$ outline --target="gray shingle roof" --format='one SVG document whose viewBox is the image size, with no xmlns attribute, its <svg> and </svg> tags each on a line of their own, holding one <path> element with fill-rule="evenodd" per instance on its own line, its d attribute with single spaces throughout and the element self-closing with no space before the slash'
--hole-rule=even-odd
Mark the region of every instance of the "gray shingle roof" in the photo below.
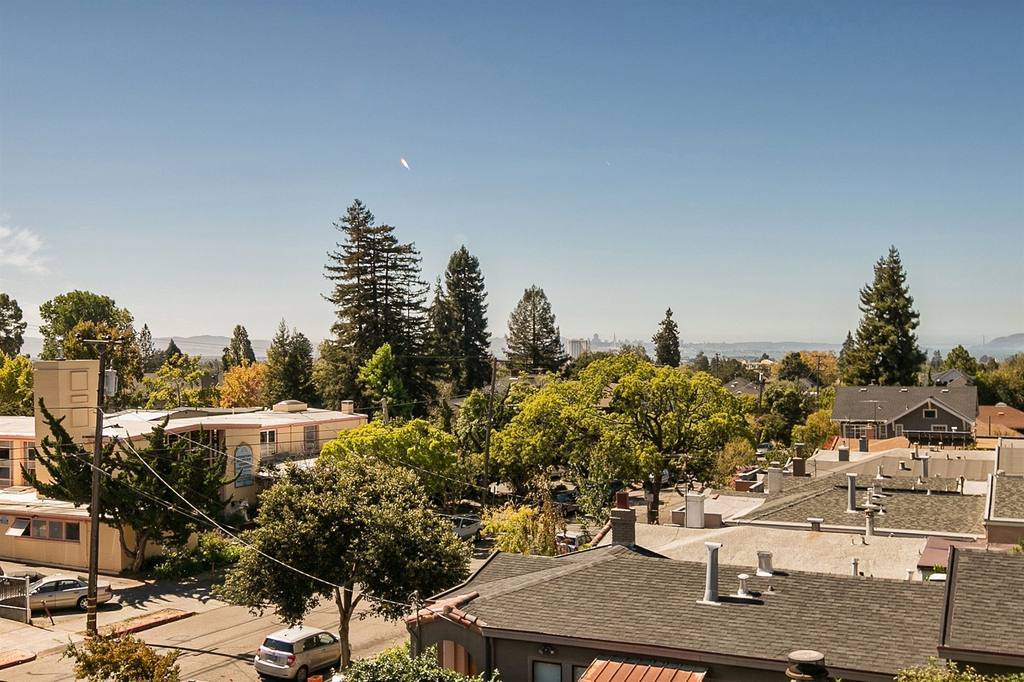
<svg viewBox="0 0 1024 682">
<path fill-rule="evenodd" d="M 459 592 L 479 591 L 479 596 L 461 607 L 491 628 L 619 643 L 623 645 L 649 645 L 678 650 L 763 659 L 782 663 L 791 650 L 807 648 L 825 652 L 827 664 L 835 668 L 892 674 L 900 668 L 922 664 L 936 654 L 937 633 L 943 606 L 943 588 L 935 584 L 797 572 L 749 580 L 748 588 L 761 595 L 761 603 L 724 603 L 716 607 L 697 603 L 704 591 L 705 565 L 699 563 L 644 557 L 622 547 L 610 546 L 591 551 L 570 562 L 555 561 L 549 568 L 484 582 L 472 578 Z M 753 567 L 721 566 L 720 593 L 736 592 L 738 573 L 754 574 Z M 519 564 L 518 559 L 500 553 L 491 560 L 492 574 L 504 562 Z"/>
<path fill-rule="evenodd" d="M 878 530 L 898 529 L 953 533 L 982 534 L 985 499 L 982 495 L 961 495 L 955 492 L 957 483 L 955 479 L 943 479 L 931 477 L 919 485 L 915 479 L 895 478 L 885 479 L 883 487 L 885 514 L 877 515 L 875 525 Z M 845 474 L 835 474 L 803 486 L 790 494 L 784 493 L 745 515 L 743 519 L 803 523 L 810 517 L 823 518 L 826 525 L 863 526 L 866 522 L 863 511 L 847 513 L 847 484 Z M 857 500 L 859 506 L 865 500 L 867 487 L 875 484 L 873 477 L 862 477 L 857 482 Z"/>
<path fill-rule="evenodd" d="M 933 398 L 971 420 L 975 420 L 977 413 L 977 386 L 945 387 L 854 386 L 837 387 L 832 419 L 843 421 L 868 421 L 881 420 L 888 421 L 914 407 L 929 398 Z"/>
<path fill-rule="evenodd" d="M 1024 554 L 1010 554 L 979 550 L 955 549 L 945 605 L 945 626 L 942 633 L 942 645 L 971 651 L 1024 657 Z"/>
<path fill-rule="evenodd" d="M 992 517 L 1007 519 L 1024 519 L 1024 476 L 1003 476 L 994 476 L 993 481 L 994 488 L 992 512 Z"/>
</svg>

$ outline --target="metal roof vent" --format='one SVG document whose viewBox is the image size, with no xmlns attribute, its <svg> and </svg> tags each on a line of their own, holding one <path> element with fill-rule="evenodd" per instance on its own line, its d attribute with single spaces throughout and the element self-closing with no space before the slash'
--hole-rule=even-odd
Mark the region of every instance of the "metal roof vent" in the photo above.
<svg viewBox="0 0 1024 682">
<path fill-rule="evenodd" d="M 900 389 L 901 394 L 902 393 L 906 393 L 908 392 L 908 388 L 904 388 L 906 387 Z"/>
<path fill-rule="evenodd" d="M 949 389 L 947 388 L 942 388 L 941 391 L 943 393 L 949 393 Z"/>
<path fill-rule="evenodd" d="M 772 564 L 772 552 L 763 550 L 757 551 L 758 561 L 758 566 L 755 574 L 760 577 L 769 577 L 775 574 Z"/>
<path fill-rule="evenodd" d="M 863 392 L 867 392 L 868 389 L 866 387 L 862 387 L 858 390 L 863 393 Z"/>
<path fill-rule="evenodd" d="M 811 650 L 797 650 L 788 654 L 789 666 L 786 670 L 786 676 L 792 680 L 800 680 L 812 682 L 824 681 L 828 679 L 829 673 L 825 663 L 825 658 L 822 653 Z"/>
<path fill-rule="evenodd" d="M 285 400 L 274 404 L 271 411 L 283 413 L 292 413 L 304 411 L 308 409 L 308 405 L 302 401 L 294 400 Z"/>
<path fill-rule="evenodd" d="M 739 585 L 736 597 L 744 598 L 750 598 L 753 596 L 747 588 L 747 582 L 751 576 L 745 573 L 738 574 Z"/>
</svg>

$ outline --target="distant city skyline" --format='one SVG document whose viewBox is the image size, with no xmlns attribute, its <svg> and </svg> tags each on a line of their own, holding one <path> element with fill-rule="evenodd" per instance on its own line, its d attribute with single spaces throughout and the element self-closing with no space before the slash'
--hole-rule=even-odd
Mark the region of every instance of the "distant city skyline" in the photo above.
<svg viewBox="0 0 1024 682">
<path fill-rule="evenodd" d="M 340 235 L 330 225 L 356 197 L 422 251 L 424 280 L 440 276 L 450 253 L 464 242 L 480 260 L 489 296 L 491 334 L 503 335 L 510 310 L 531 283 L 545 288 L 565 337 L 611 336 L 649 339 L 667 307 L 672 307 L 684 342 L 779 341 L 838 343 L 859 322 L 858 293 L 891 243 L 900 248 L 921 319 L 919 334 L 925 347 L 1024 332 L 1024 61 L 1020 47 L 1024 3 L 832 3 L 696 2 L 615 6 L 577 2 L 496 4 L 336 3 L 269 4 L 4 3 L 0 10 L 0 289 L 18 299 L 37 337 L 38 304 L 72 288 L 109 294 L 157 335 L 227 334 L 239 322 L 256 338 L 269 338 L 282 317 L 315 340 L 327 336 L 334 318 L 321 268 Z"/>
</svg>

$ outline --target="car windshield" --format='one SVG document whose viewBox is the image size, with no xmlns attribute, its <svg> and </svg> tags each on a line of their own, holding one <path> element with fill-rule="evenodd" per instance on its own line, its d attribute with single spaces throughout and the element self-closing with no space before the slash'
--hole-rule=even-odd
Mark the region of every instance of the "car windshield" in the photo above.
<svg viewBox="0 0 1024 682">
<path fill-rule="evenodd" d="M 263 643 L 263 647 L 277 651 L 289 653 L 293 653 L 293 644 L 291 643 L 267 637 Z"/>
</svg>

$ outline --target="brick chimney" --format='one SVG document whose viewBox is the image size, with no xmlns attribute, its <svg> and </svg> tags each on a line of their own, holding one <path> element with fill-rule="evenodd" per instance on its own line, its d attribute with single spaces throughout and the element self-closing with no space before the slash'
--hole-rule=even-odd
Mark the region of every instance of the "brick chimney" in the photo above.
<svg viewBox="0 0 1024 682">
<path fill-rule="evenodd" d="M 616 494 L 616 505 L 611 511 L 610 517 L 611 529 L 611 542 L 615 545 L 635 545 L 636 512 L 628 506 L 628 493 L 623 491 Z"/>
</svg>

